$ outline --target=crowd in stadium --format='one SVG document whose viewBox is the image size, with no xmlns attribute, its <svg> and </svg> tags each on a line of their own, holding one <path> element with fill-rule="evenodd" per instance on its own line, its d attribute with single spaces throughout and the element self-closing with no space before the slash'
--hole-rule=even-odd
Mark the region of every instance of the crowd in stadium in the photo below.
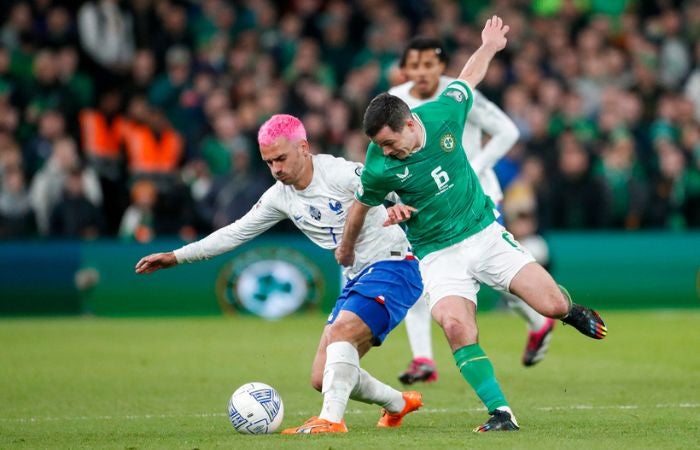
<svg viewBox="0 0 700 450">
<path fill-rule="evenodd" d="M 450 51 L 450 75 L 455 75 L 480 43 L 480 32 L 486 15 L 498 13 L 510 27 L 508 47 L 494 60 L 479 90 L 514 119 L 521 139 L 496 167 L 505 192 L 503 209 L 507 221 L 524 215 L 534 217 L 540 230 L 641 229 L 687 229 L 700 227 L 700 1 L 571 0 L 417 1 L 357 0 L 297 0 L 279 3 L 268 0 L 97 0 L 89 1 L 27 0 L 11 2 L 0 11 L 0 238 L 66 237 L 87 239 L 114 236 L 145 242 L 159 235 L 193 239 L 240 218 L 274 181 L 259 156 L 256 139 L 257 127 L 274 113 L 291 113 L 304 120 L 312 150 L 363 162 L 368 140 L 361 131 L 362 113 L 373 96 L 404 80 L 396 62 L 409 39 L 417 34 L 439 37 Z"/>
</svg>

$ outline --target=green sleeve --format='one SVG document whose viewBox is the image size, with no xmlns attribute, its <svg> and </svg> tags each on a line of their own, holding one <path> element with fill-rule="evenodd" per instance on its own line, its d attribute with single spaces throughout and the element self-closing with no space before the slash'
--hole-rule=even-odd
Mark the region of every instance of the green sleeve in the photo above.
<svg viewBox="0 0 700 450">
<path fill-rule="evenodd" d="M 377 206 L 383 203 L 383 201 L 386 196 L 391 190 L 384 189 L 385 183 L 382 183 L 381 178 L 373 174 L 365 168 L 362 173 L 361 179 L 361 183 L 356 193 L 356 199 L 367 206 Z"/>
<path fill-rule="evenodd" d="M 381 154 L 381 150 L 372 142 L 368 149 L 365 165 L 360 179 L 361 183 L 356 193 L 356 199 L 367 206 L 377 206 L 383 203 L 384 199 L 388 193 L 394 190 L 390 180 L 387 180 L 384 173 L 385 157 Z"/>
</svg>

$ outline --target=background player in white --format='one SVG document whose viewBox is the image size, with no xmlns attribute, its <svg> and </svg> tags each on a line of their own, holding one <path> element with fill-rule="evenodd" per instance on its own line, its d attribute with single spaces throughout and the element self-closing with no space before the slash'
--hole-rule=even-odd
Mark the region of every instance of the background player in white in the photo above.
<svg viewBox="0 0 700 450">
<path fill-rule="evenodd" d="M 503 193 L 493 168 L 497 161 L 505 155 L 519 138 L 519 132 L 515 124 L 500 108 L 474 88 L 474 99 L 463 133 L 462 143 L 471 165 L 478 177 L 485 194 L 489 196 L 498 207 L 503 199 Z M 409 42 L 403 52 L 399 65 L 408 81 L 392 88 L 387 92 L 400 98 L 412 109 L 434 99 L 455 79 L 444 75 L 448 62 L 448 56 L 440 40 L 434 38 L 418 36 Z M 437 379 L 437 372 L 433 358 L 431 331 L 431 317 L 425 301 L 419 301 L 409 311 L 405 319 L 406 328 L 413 357 L 406 370 L 398 378 L 403 384 L 410 384 L 420 381 L 433 381 Z M 521 363 L 530 367 L 543 359 L 548 347 L 555 321 L 538 313 L 523 301 L 513 296 L 503 296 L 509 306 L 527 321 L 528 337 Z M 483 146 L 484 132 L 490 136 L 488 143 Z"/>
<path fill-rule="evenodd" d="M 377 380 L 359 366 L 359 359 L 374 345 L 380 345 L 384 338 L 402 319 L 421 294 L 423 287 L 416 258 L 411 254 L 405 234 L 397 224 L 387 228 L 382 225 L 388 217 L 384 207 L 374 209 L 368 216 L 359 238 L 355 263 L 344 270 L 348 280 L 324 329 L 312 367 L 311 385 L 323 393 L 323 406 L 319 417 L 313 417 L 300 426 L 284 430 L 286 434 L 307 433 L 348 432 L 343 418 L 348 398 L 382 406 L 382 414 L 377 427 L 399 427 L 406 414 L 423 406 L 419 392 L 400 392 Z M 135 267 L 136 273 L 147 273 L 179 264 L 207 259 L 233 249 L 257 236 L 287 217 L 318 246 L 328 249 L 335 249 L 343 232 L 347 211 L 360 184 L 362 165 L 327 155 L 311 155 L 303 124 L 295 116 L 275 115 L 260 127 L 258 138 L 262 157 L 278 182 L 262 195 L 259 201 L 244 217 L 198 241 L 171 252 L 152 254 L 141 259 Z"/>
</svg>

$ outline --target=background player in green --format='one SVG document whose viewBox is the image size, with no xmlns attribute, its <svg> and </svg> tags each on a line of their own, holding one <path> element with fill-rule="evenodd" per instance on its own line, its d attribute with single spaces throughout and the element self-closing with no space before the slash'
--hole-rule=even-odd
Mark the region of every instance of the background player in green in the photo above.
<svg viewBox="0 0 700 450">
<path fill-rule="evenodd" d="M 487 21 L 482 33 L 482 44 L 466 63 L 457 80 L 449 84 L 440 97 L 411 111 L 402 100 L 389 94 L 381 94 L 372 100 L 365 114 L 363 127 L 367 135 L 372 139 L 355 202 L 349 212 L 341 244 L 336 250 L 336 259 L 345 267 L 354 261 L 354 245 L 365 216 L 371 207 L 380 205 L 388 192 L 395 191 L 406 206 L 395 207 L 386 223 L 407 219 L 407 234 L 416 255 L 421 258 L 420 265 L 431 313 L 443 329 L 460 371 L 486 406 L 491 418 L 474 431 L 517 430 L 519 426 L 495 377 L 493 366 L 479 345 L 476 318 L 476 297 L 480 282 L 514 293 L 543 315 L 561 319 L 589 337 L 603 339 L 608 330 L 596 312 L 571 302 L 570 297 L 534 259 L 495 219 L 492 201 L 483 192 L 461 146 L 463 127 L 472 102 L 471 87 L 482 81 L 492 57 L 505 46 L 508 28 L 499 17 L 495 16 Z"/>
</svg>

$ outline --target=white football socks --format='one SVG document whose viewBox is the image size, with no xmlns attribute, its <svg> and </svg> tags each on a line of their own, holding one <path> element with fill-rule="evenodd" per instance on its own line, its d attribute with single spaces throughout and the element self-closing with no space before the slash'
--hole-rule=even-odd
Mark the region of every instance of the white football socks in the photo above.
<svg viewBox="0 0 700 450">
<path fill-rule="evenodd" d="M 431 315 L 425 297 L 421 296 L 418 300 L 408 311 L 405 318 L 406 329 L 413 358 L 423 357 L 433 359 L 433 355 L 431 333 Z"/>
<path fill-rule="evenodd" d="M 504 293 L 504 298 L 509 308 L 513 310 L 527 322 L 528 329 L 531 331 L 538 331 L 546 324 L 546 318 L 531 307 L 520 298 L 510 293 Z"/>
<path fill-rule="evenodd" d="M 362 368 L 360 368 L 360 374 L 359 381 L 351 393 L 350 397 L 354 400 L 381 406 L 393 413 L 400 412 L 406 404 L 401 392 L 379 381 Z"/>
<path fill-rule="evenodd" d="M 358 383 L 360 376 L 359 355 L 355 347 L 347 341 L 330 343 L 326 349 L 326 362 L 324 370 L 322 386 L 322 393 L 324 397 L 322 410 L 318 417 L 336 423 L 341 423 L 351 393 Z"/>
</svg>

